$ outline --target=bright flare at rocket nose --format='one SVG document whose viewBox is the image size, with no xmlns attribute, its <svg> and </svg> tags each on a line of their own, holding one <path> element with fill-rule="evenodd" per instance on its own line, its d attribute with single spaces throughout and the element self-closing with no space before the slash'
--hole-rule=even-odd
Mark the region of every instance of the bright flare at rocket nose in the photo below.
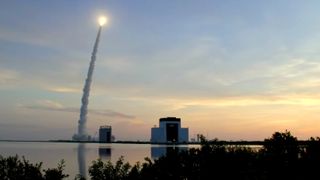
<svg viewBox="0 0 320 180">
<path fill-rule="evenodd" d="M 100 27 L 101 25 L 102 27 L 105 23 L 106 25 L 107 19 L 107 18 L 103 16 L 98 19 Z"/>
</svg>

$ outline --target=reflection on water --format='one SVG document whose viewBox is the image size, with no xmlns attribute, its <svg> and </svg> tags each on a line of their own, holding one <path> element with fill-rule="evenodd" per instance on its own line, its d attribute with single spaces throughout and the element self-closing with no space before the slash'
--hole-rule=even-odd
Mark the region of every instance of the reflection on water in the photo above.
<svg viewBox="0 0 320 180">
<path fill-rule="evenodd" d="M 77 148 L 77 152 L 78 168 L 79 171 L 78 172 L 81 176 L 87 178 L 87 174 L 88 168 L 86 164 L 86 152 L 90 149 L 86 149 L 86 144 L 84 143 L 79 143 Z M 103 160 L 111 160 L 111 149 L 112 148 L 108 147 L 99 146 L 98 150 L 99 158 L 101 158 Z"/>
<path fill-rule="evenodd" d="M 186 146 L 172 146 L 164 145 L 160 145 L 158 146 L 151 146 L 151 156 L 153 159 L 157 159 L 162 156 L 163 156 L 172 151 L 179 151 L 179 152 L 188 150 L 188 147 Z"/>
<path fill-rule="evenodd" d="M 87 169 L 86 166 L 86 157 L 85 153 L 86 155 L 85 143 L 79 143 L 78 146 L 77 152 L 78 157 L 78 161 L 79 173 L 81 176 L 86 178 L 87 177 L 86 174 Z"/>
<path fill-rule="evenodd" d="M 43 168 L 55 168 L 62 158 L 66 161 L 65 173 L 71 175 L 66 179 L 74 179 L 77 174 L 87 177 L 88 173 L 88 167 L 93 163 L 91 162 L 100 158 L 104 161 L 110 160 L 114 163 L 123 155 L 124 160 L 132 165 L 138 161 L 143 162 L 145 157 L 150 157 L 150 155 L 155 159 L 169 152 L 170 148 L 168 148 L 164 145 L 136 144 L 117 144 L 113 143 L 109 144 L 89 143 L 68 143 L 46 142 L 8 142 L 0 141 L 0 155 L 5 157 L 9 156 L 13 156 L 17 154 L 21 157 L 22 156 L 31 161 L 32 163 L 43 162 Z M 200 147 L 190 145 L 181 147 L 179 144 L 179 149 L 185 149 L 188 147 Z M 174 149 L 172 145 L 170 149 Z"/>
<path fill-rule="evenodd" d="M 100 146 L 98 152 L 99 150 L 99 157 L 103 160 L 111 160 L 111 148 L 109 147 L 104 147 Z"/>
</svg>

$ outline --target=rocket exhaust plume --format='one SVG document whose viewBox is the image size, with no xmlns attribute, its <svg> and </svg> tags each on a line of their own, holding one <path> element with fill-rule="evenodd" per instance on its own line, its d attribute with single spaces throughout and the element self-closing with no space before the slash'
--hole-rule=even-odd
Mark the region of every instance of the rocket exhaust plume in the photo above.
<svg viewBox="0 0 320 180">
<path fill-rule="evenodd" d="M 87 77 L 83 90 L 83 95 L 81 101 L 82 103 L 80 111 L 80 117 L 78 127 L 78 135 L 83 136 L 81 135 L 86 135 L 86 126 L 88 107 L 89 100 L 90 88 L 92 81 L 92 77 L 95 63 L 96 59 L 96 55 L 99 41 L 100 37 L 101 30 L 101 26 L 100 25 L 98 33 L 94 46 L 91 58 L 90 65 L 88 70 Z"/>
<path fill-rule="evenodd" d="M 102 27 L 103 24 L 100 23 L 99 29 L 97 35 L 92 53 L 91 58 L 90 64 L 84 86 L 83 91 L 83 95 L 81 100 L 82 104 L 80 110 L 80 118 L 78 122 L 78 134 L 76 134 L 73 136 L 73 140 L 83 141 L 87 141 L 90 140 L 90 135 L 89 137 L 86 131 L 86 126 L 87 118 L 88 106 L 89 100 L 90 88 L 92 81 L 92 77 L 95 64 L 99 41 Z"/>
</svg>

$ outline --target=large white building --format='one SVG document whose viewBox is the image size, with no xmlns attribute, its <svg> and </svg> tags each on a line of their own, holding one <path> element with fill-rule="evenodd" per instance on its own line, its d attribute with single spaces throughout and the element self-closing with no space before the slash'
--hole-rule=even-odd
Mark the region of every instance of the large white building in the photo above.
<svg viewBox="0 0 320 180">
<path fill-rule="evenodd" d="M 151 143 L 184 143 L 188 142 L 188 134 L 189 136 L 188 128 L 181 128 L 181 120 L 180 118 L 172 117 L 169 117 L 165 118 L 160 118 L 159 123 L 159 127 L 155 127 L 151 129 Z"/>
</svg>

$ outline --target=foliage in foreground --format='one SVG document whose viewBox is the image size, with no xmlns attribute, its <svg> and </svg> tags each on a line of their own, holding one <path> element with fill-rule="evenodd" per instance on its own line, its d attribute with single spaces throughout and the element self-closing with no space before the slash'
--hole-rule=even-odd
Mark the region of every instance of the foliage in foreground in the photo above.
<svg viewBox="0 0 320 180">
<path fill-rule="evenodd" d="M 258 150 L 243 146 L 231 146 L 217 140 L 208 141 L 202 135 L 201 140 L 201 147 L 198 149 L 191 149 L 183 151 L 172 149 L 167 149 L 167 155 L 153 161 L 148 158 L 141 165 L 139 162 L 133 165 L 124 162 L 123 156 L 114 164 L 109 161 L 104 163 L 100 158 L 93 162 L 89 169 L 90 179 L 95 180 L 107 179 L 112 180 L 137 180 L 170 179 L 184 180 L 213 179 L 234 179 L 257 180 L 280 179 L 316 179 L 319 175 L 318 171 L 320 167 L 320 138 L 311 138 L 302 145 L 299 145 L 297 138 L 292 136 L 290 132 L 286 131 L 282 133 L 278 132 L 274 133 L 270 138 L 264 140 L 264 146 Z M 17 156 L 13 157 L 4 158 L 0 156 L 0 179 L 63 179 L 68 176 L 63 173 L 63 162 L 54 169 L 41 170 L 41 164 L 31 164 L 23 158 L 22 162 Z M 79 176 L 78 179 L 84 179 Z"/>
<path fill-rule="evenodd" d="M 22 160 L 16 155 L 17 156 L 12 156 L 5 158 L 1 156 L 0 157 L 0 179 L 3 180 L 59 180 L 68 177 L 68 175 L 63 173 L 64 167 L 65 167 L 63 159 L 60 163 L 59 163 L 57 168 L 47 169 L 42 169 L 42 163 L 38 163 L 34 164 L 31 163 L 23 157 L 22 156 Z"/>
<path fill-rule="evenodd" d="M 299 145 L 297 138 L 292 136 L 290 132 L 286 131 L 282 133 L 276 132 L 269 138 L 264 140 L 264 146 L 259 150 L 244 146 L 231 146 L 217 140 L 209 141 L 202 136 L 201 139 L 202 141 L 200 149 L 191 149 L 184 151 L 168 150 L 167 155 L 156 160 L 152 161 L 148 159 L 142 164 L 138 163 L 131 167 L 128 163 L 124 163 L 121 157 L 114 165 L 109 162 L 105 163 L 100 160 L 94 161 L 89 171 L 91 179 L 96 180 L 100 179 L 121 180 L 129 180 L 175 179 L 180 180 L 207 179 L 235 179 L 258 180 L 281 179 L 313 179 L 320 176 L 318 172 L 320 165 L 320 138 L 312 138 L 303 145 Z"/>
</svg>

